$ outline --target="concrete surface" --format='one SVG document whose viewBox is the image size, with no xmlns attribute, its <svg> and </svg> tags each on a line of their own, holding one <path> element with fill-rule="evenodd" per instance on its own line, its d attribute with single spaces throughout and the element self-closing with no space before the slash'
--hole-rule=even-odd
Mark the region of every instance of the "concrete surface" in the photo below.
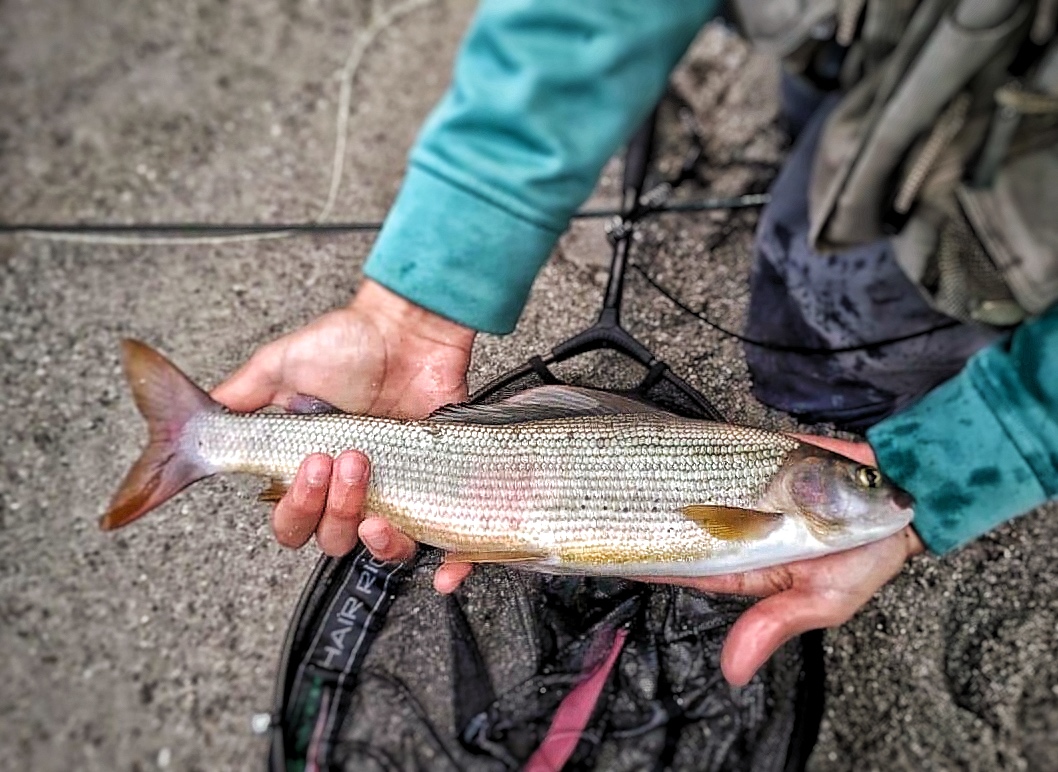
<svg viewBox="0 0 1058 772">
<path fill-rule="evenodd" d="M 286 552 L 273 543 L 255 483 L 244 479 L 209 480 L 131 529 L 102 535 L 94 523 L 139 446 L 142 430 L 119 373 L 117 340 L 131 334 L 161 347 L 202 384 L 215 384 L 263 342 L 344 301 L 355 287 L 369 235 L 195 246 L 111 246 L 0 237 L 0 652 L 0 770 L 260 769 L 266 747 L 248 729 L 251 714 L 269 707 L 283 630 L 316 551 Z M 0 220 L 298 220 L 314 216 L 326 197 L 334 139 L 338 76 L 355 36 L 379 10 L 366 0 L 250 0 L 124 3 L 65 0 L 0 0 Z M 919 558 L 852 622 L 827 636 L 829 701 L 812 769 L 1058 769 L 1058 522 L 1053 508 L 1026 517 L 946 559 Z M 380 35 L 355 83 L 337 220 L 381 218 L 399 185 L 404 154 L 426 112 L 444 86 L 455 45 L 473 7 L 468 0 L 439 0 Z M 773 70 L 715 29 L 704 36 L 675 80 L 700 113 L 714 164 L 755 162 L 714 174 L 717 190 L 735 193 L 767 179 L 767 167 L 781 159 L 782 139 L 774 125 Z M 643 232 L 638 253 L 656 277 L 727 324 L 737 325 L 744 306 L 753 213 L 658 218 Z M 794 425 L 752 401 L 740 346 L 683 315 L 633 275 L 625 313 L 633 330 L 733 418 L 769 426 Z M 594 316 L 601 288 L 598 231 L 581 225 L 545 269 L 515 335 L 481 340 L 471 374 L 474 386 L 582 327 Z M 612 190 L 613 168 L 596 199 Z"/>
</svg>

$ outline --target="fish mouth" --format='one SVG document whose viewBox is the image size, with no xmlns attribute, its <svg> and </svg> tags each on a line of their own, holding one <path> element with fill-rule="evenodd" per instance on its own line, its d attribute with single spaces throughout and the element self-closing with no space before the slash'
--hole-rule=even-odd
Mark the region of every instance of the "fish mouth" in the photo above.
<svg viewBox="0 0 1058 772">
<path fill-rule="evenodd" d="M 914 499 L 909 493 L 900 488 L 896 488 L 893 493 L 892 500 L 895 506 L 904 510 L 913 508 L 914 504 Z"/>
</svg>

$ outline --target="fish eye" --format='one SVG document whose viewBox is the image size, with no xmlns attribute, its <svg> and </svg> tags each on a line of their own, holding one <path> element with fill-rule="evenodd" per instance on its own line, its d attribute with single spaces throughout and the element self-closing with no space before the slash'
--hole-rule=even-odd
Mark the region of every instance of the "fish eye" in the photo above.
<svg viewBox="0 0 1058 772">
<path fill-rule="evenodd" d="M 857 481 L 862 487 L 870 489 L 878 488 L 882 482 L 882 475 L 877 469 L 867 466 L 860 466 L 856 472 L 856 477 Z"/>
</svg>

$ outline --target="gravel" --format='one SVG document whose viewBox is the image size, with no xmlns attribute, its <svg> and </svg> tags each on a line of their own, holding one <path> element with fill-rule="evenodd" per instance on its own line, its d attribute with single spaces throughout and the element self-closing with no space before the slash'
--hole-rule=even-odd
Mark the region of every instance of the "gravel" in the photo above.
<svg viewBox="0 0 1058 772">
<path fill-rule="evenodd" d="M 207 480 L 133 529 L 102 535 L 94 522 L 141 442 L 142 428 L 120 377 L 117 340 L 129 334 L 159 346 L 203 385 L 217 383 L 262 343 L 345 301 L 357 285 L 370 234 L 195 245 L 112 245 L 0 236 L 0 651 L 0 768 L 37 770 L 258 769 L 266 746 L 250 732 L 251 715 L 268 708 L 283 632 L 316 551 L 288 552 L 275 545 L 255 483 L 242 478 Z M 355 37 L 373 15 L 370 2 L 251 0 L 134 3 L 4 0 L 0 13 L 0 221 L 300 220 L 314 217 L 326 200 L 334 143 L 339 74 Z M 1024 517 L 947 558 L 919 557 L 854 620 L 827 636 L 828 703 L 812 769 L 1057 769 L 1058 765 L 1058 511 L 1052 507 Z M 453 51 L 473 9 L 468 0 L 438 0 L 379 35 L 354 83 L 343 181 L 333 218 L 381 219 L 399 186 L 406 149 L 445 84 Z M 783 157 L 784 139 L 776 124 L 774 67 L 719 28 L 702 34 L 673 83 L 697 113 L 708 151 L 710 192 L 724 195 L 761 189 Z M 658 217 L 641 231 L 635 259 L 678 296 L 722 324 L 737 328 L 744 310 L 755 212 Z M 480 339 L 471 375 L 473 387 L 583 328 L 598 312 L 606 262 L 600 222 L 577 225 L 542 273 L 516 333 Z M 681 312 L 632 272 L 624 307 L 628 327 L 733 419 L 791 429 L 793 421 L 753 401 L 740 345 Z M 592 204 L 612 203 L 619 166 L 609 166 Z M 679 158 L 679 133 L 670 119 L 663 134 L 666 165 Z"/>
</svg>

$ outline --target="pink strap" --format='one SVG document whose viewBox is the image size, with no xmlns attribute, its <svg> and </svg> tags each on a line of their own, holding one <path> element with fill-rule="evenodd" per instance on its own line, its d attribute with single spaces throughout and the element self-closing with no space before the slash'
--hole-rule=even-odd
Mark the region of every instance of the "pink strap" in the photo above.
<svg viewBox="0 0 1058 772">
<path fill-rule="evenodd" d="M 600 663 L 579 682 L 562 701 L 556 711 L 546 736 L 523 768 L 523 772 L 559 772 L 571 756 L 593 712 L 610 673 L 623 647 L 629 630 L 622 628 L 615 633 L 611 649 L 604 661 Z"/>
</svg>

